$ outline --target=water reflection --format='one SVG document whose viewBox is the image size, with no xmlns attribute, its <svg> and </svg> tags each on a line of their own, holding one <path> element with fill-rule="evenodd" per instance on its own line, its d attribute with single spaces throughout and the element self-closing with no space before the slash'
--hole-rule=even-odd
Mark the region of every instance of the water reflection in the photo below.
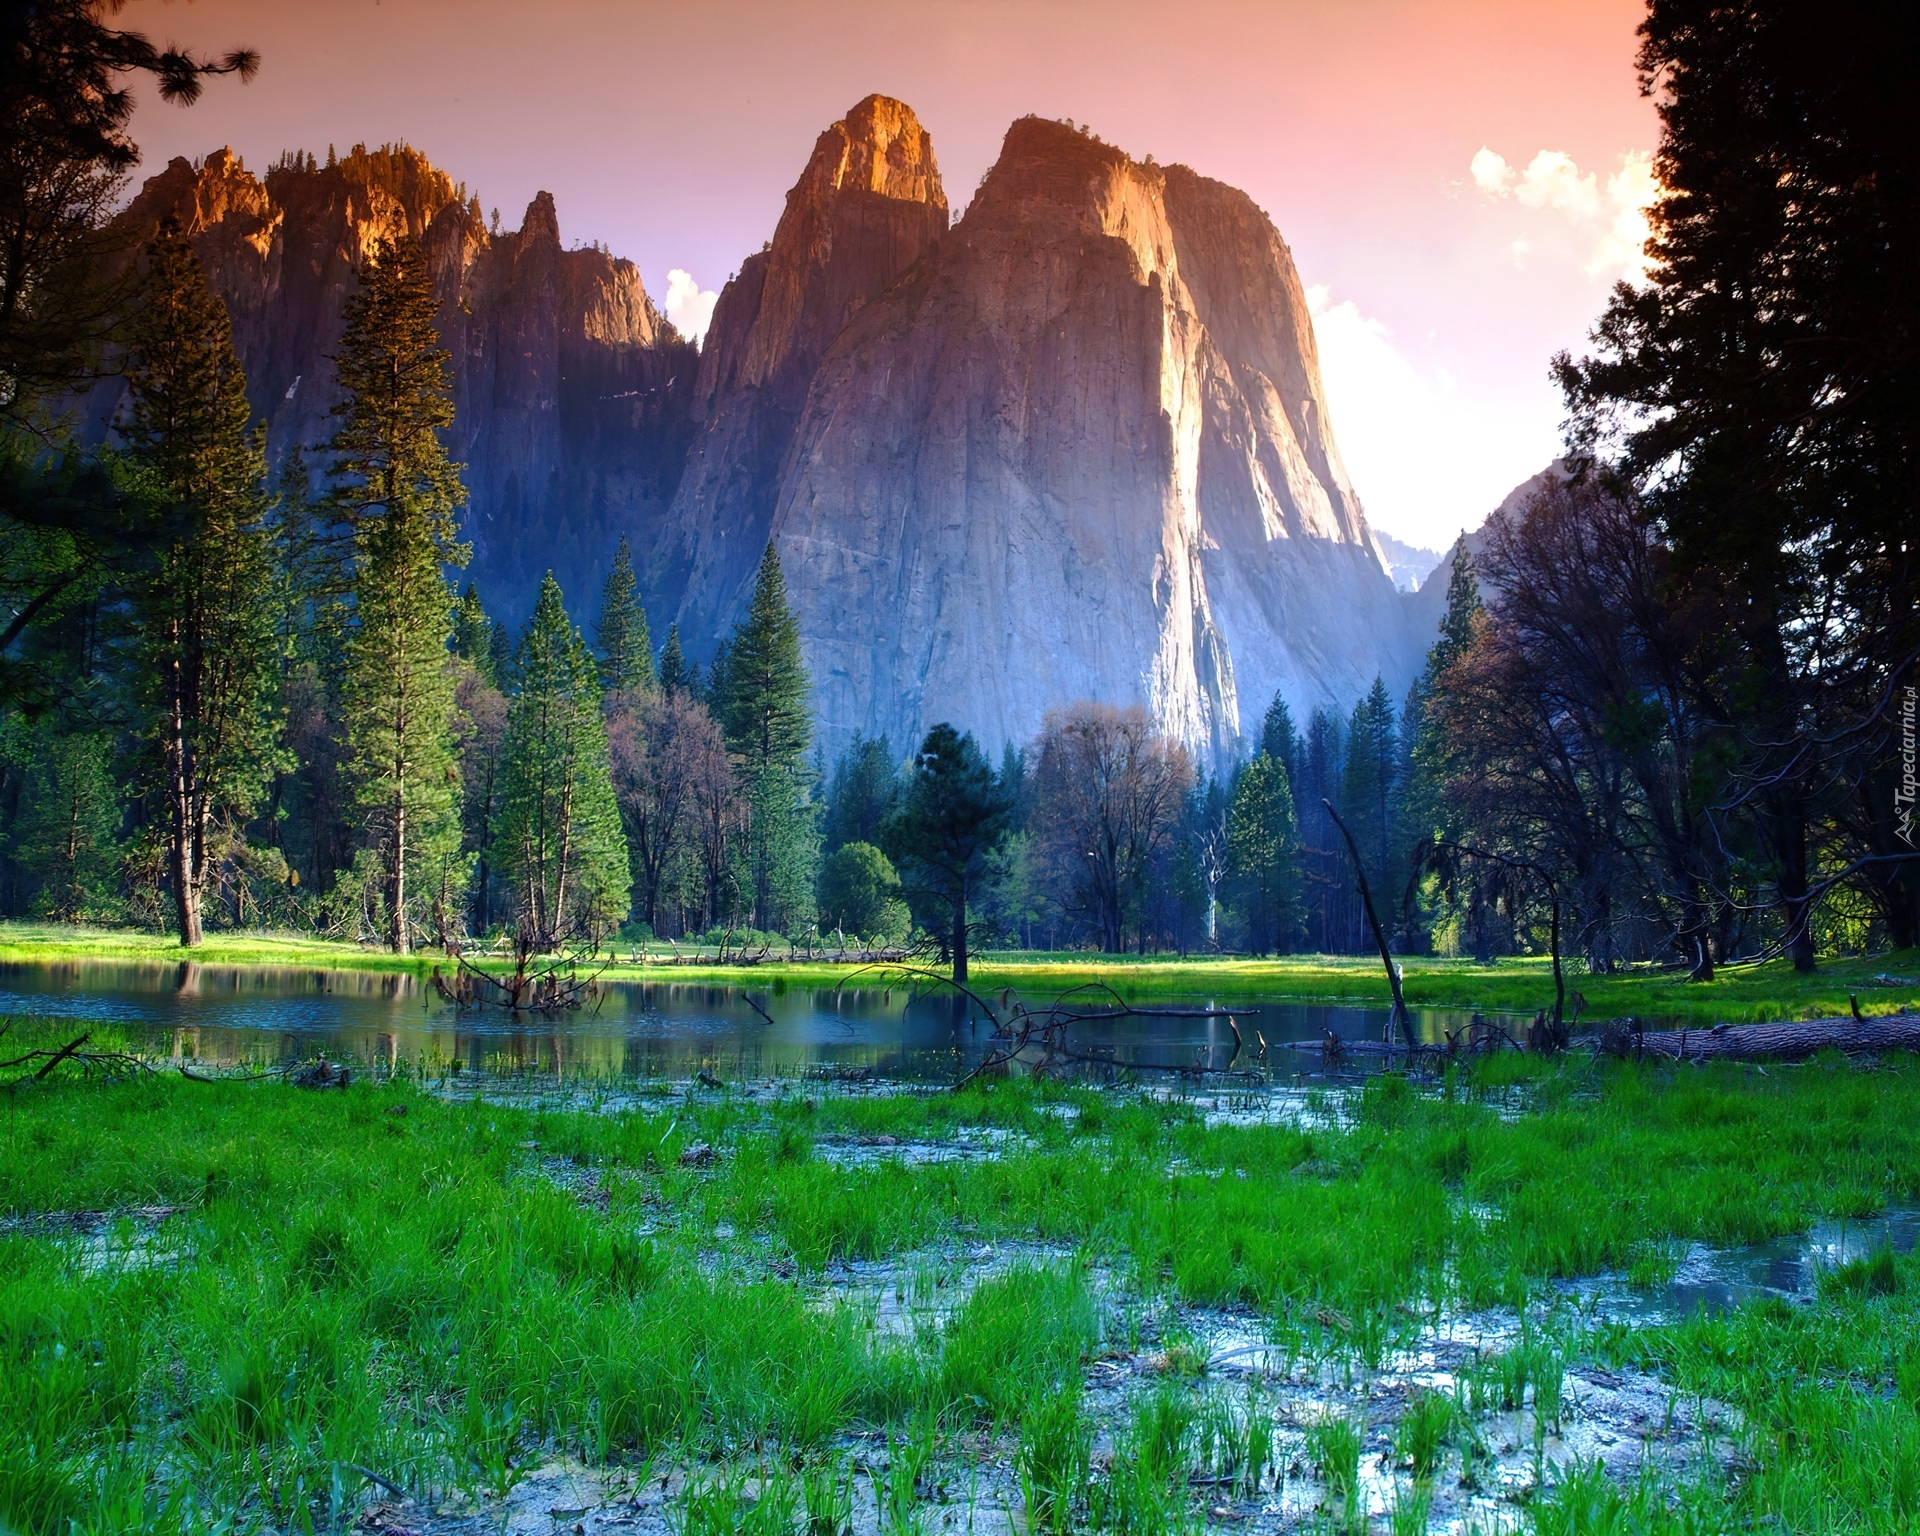
<svg viewBox="0 0 1920 1536">
<path fill-rule="evenodd" d="M 1886 1249 L 1903 1255 L 1913 1252 L 1920 1235 L 1920 1207 L 1894 1206 L 1874 1217 L 1818 1221 L 1807 1232 L 1728 1249 L 1694 1244 L 1680 1257 L 1675 1274 L 1667 1284 L 1637 1290 L 1614 1279 L 1576 1284 L 1594 1294 L 1604 1315 L 1631 1322 L 1672 1322 L 1701 1310 L 1714 1315 L 1769 1296 L 1802 1302 L 1817 1296 L 1821 1276 Z"/>
<path fill-rule="evenodd" d="M 230 1064 L 278 1061 L 324 1052 L 363 1060 L 601 1076 L 682 1076 L 702 1068 L 727 1077 L 778 1076 L 812 1067 L 864 1069 L 880 1076 L 937 1081 L 955 1076 L 993 1049 L 992 1026 L 975 1007 L 948 992 L 898 984 L 827 991 L 789 987 L 777 976 L 745 989 L 701 983 L 625 980 L 604 983 L 599 1002 L 552 1019 L 491 1009 L 456 1011 L 425 982 L 409 976 L 309 969 L 83 960 L 0 966 L 0 1014 L 70 1016 L 168 1032 L 177 1056 Z M 1318 1056 L 1286 1051 L 1285 1043 L 1333 1034 L 1347 1040 L 1380 1039 L 1388 1023 L 1387 1010 L 1213 998 L 1183 998 L 1182 1006 L 1242 1009 L 1243 1067 L 1264 1038 L 1271 1070 L 1281 1075 L 1318 1070 Z M 1222 1019 L 1123 1018 L 1080 1027 L 1071 1042 L 1075 1051 L 1112 1056 L 1118 1066 L 1225 1067 L 1234 1056 L 1232 1028 Z M 1420 1037 L 1438 1043 L 1469 1020 L 1465 1011 L 1417 1010 Z M 772 1017 L 771 1025 L 746 1001 L 746 991 Z"/>
</svg>

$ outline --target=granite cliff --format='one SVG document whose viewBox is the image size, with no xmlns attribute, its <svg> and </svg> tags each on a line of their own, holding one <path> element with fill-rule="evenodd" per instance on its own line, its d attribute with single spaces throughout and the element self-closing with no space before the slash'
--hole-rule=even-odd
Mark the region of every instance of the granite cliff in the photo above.
<svg viewBox="0 0 1920 1536">
<path fill-rule="evenodd" d="M 633 264 L 591 247 L 564 249 L 553 199 L 543 191 L 530 203 L 519 231 L 489 230 L 476 200 L 416 152 L 401 145 L 334 158 L 289 155 L 258 179 L 225 149 L 196 164 L 178 158 L 147 183 L 122 218 L 145 231 L 172 215 L 192 237 L 230 315 L 255 409 L 268 426 L 270 454 L 277 464 L 294 444 L 309 449 L 327 441 L 337 392 L 330 358 L 359 269 L 380 239 L 406 232 L 424 241 L 439 290 L 441 338 L 451 355 L 457 417 L 450 449 L 467 467 L 467 535 L 475 546 L 473 573 L 502 611 L 517 617 L 529 609 L 539 574 L 551 565 L 576 603 L 600 578 L 622 531 L 649 542 L 668 511 L 684 460 L 699 353 L 658 315 Z M 89 404 L 96 432 L 111 417 L 120 386 L 108 383 Z"/>
<path fill-rule="evenodd" d="M 1030 737 L 1048 706 L 1080 697 L 1146 705 L 1162 726 L 1214 762 L 1236 753 L 1278 688 L 1300 712 L 1322 703 L 1345 708 L 1382 671 L 1397 693 L 1412 677 L 1419 649 L 1340 462 L 1325 408 L 1306 298 L 1283 241 L 1245 195 L 1179 167 L 1158 169 L 1058 122 L 1018 121 L 963 219 L 895 284 L 855 312 L 817 370 L 785 460 L 769 532 L 782 556 L 813 675 L 822 734 L 831 746 L 859 730 L 904 744 L 945 718 L 993 743 Z"/>
<path fill-rule="evenodd" d="M 191 232 L 225 301 L 274 457 L 325 442 L 336 397 L 330 361 L 345 299 L 378 239 L 404 230 L 425 242 L 439 290 L 441 338 L 451 353 L 475 576 L 495 611 L 517 620 L 548 566 L 584 617 L 622 533 L 646 566 L 655 629 L 677 616 L 690 649 L 703 657 L 741 612 L 753 568 L 769 538 L 780 548 L 814 680 L 821 733 L 830 752 L 859 730 L 905 745 L 945 718 L 997 744 L 1029 738 L 1047 707 L 1079 698 L 1146 704 L 1163 726 L 1212 762 L 1240 752 L 1276 689 L 1296 708 L 1348 707 L 1379 672 L 1398 693 L 1416 672 L 1430 629 L 1393 586 L 1339 458 L 1319 376 L 1311 319 L 1287 246 L 1250 198 L 1190 170 L 1139 162 L 1083 131 L 1033 117 L 1016 122 L 963 218 L 952 227 L 930 136 L 905 104 L 874 95 L 820 135 L 770 240 L 725 288 L 699 351 L 660 318 L 632 265 L 594 247 L 563 247 L 554 200 L 540 193 L 514 232 L 483 219 L 477 199 L 408 148 L 284 158 L 259 179 L 225 151 L 167 166 L 123 215 L 145 229 L 171 213 Z M 118 395 L 106 385 L 90 403 L 95 431 L 104 430 Z"/>
<path fill-rule="evenodd" d="M 668 522 L 658 578 L 685 594 L 679 615 L 685 632 L 710 644 L 739 606 L 768 537 L 795 428 L 821 361 L 851 318 L 936 247 L 947 228 L 948 210 L 929 137 L 909 107 L 888 97 L 870 96 L 821 134 L 766 249 L 748 257 L 719 297 L 703 349 L 691 413 L 697 430 Z"/>
</svg>

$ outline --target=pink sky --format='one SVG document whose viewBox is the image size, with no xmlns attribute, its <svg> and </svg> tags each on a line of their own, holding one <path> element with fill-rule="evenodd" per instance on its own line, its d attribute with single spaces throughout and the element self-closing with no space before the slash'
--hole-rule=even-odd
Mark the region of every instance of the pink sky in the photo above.
<svg viewBox="0 0 1920 1536">
<path fill-rule="evenodd" d="M 536 190 L 554 193 L 567 243 L 598 241 L 635 260 L 658 301 L 679 269 L 682 294 L 715 290 L 768 235 L 817 133 L 870 91 L 910 103 L 930 130 L 956 215 L 995 156 L 1007 123 L 1028 111 L 1081 122 L 1136 156 L 1182 163 L 1248 191 L 1274 219 L 1315 297 L 1334 424 L 1358 492 L 1377 528 L 1438 546 L 1554 454 L 1560 410 L 1545 369 L 1555 349 L 1579 346 L 1632 244 L 1635 177 L 1611 180 L 1654 146 L 1657 123 L 1632 74 L 1638 0 L 1279 0 L 1275 3 L 1000 0 L 895 0 L 891 5 L 485 0 L 131 0 L 125 24 L 204 48 L 256 45 L 265 61 L 251 86 L 216 81 L 192 110 L 144 103 L 133 124 L 150 175 L 170 157 L 230 145 L 259 171 L 283 149 L 408 140 L 515 225 Z"/>
</svg>

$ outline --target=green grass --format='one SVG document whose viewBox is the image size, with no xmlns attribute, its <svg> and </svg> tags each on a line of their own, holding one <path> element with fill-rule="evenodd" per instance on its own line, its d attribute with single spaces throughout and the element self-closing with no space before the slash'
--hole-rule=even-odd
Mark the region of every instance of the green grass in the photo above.
<svg viewBox="0 0 1920 1536">
<path fill-rule="evenodd" d="M 939 1432 L 1011 1432 L 1036 1525 L 1175 1530 L 1188 1519 L 1183 1469 L 1253 1431 L 1195 1416 L 1197 1385 L 1173 1380 L 1135 1407 L 1129 1466 L 1092 1481 L 1084 1463 L 1081 1375 L 1115 1326 L 1086 1269 L 1096 1258 L 1130 1294 L 1251 1308 L 1298 1355 L 1374 1360 L 1435 1304 L 1510 1305 L 1547 1278 L 1626 1266 L 1656 1243 L 1752 1241 L 1920 1196 L 1920 1064 L 1902 1059 L 1863 1071 L 1836 1061 L 1776 1072 L 1571 1063 L 1536 1068 L 1524 1115 L 1502 1115 L 1508 1089 L 1457 1079 L 1439 1096 L 1377 1078 L 1335 1129 L 1208 1127 L 1194 1105 L 1014 1081 L 954 1094 L 676 1098 L 653 1115 L 445 1103 L 405 1083 L 313 1094 L 272 1082 L 81 1081 L 65 1073 L 10 1095 L 0 1133 L 0 1211 L 10 1215 L 165 1204 L 189 1208 L 162 1228 L 174 1258 L 88 1268 L 74 1249 L 28 1233 L 0 1237 L 0 1526 L 17 1530 L 202 1529 L 224 1514 L 242 1531 L 351 1520 L 365 1467 L 408 1488 L 499 1496 L 543 1457 L 787 1456 L 817 1466 L 847 1429 L 876 1426 L 909 1450 Z M 1913 1258 L 1875 1260 L 1835 1275 L 1814 1307 L 1761 1306 L 1675 1329 L 1607 1335 L 1605 1350 L 1657 1366 L 1682 1389 L 1733 1401 L 1753 1424 L 1755 1473 L 1703 1508 L 1795 1529 L 1905 1532 L 1920 1515 L 1920 1278 Z M 820 1310 L 779 1269 L 912 1254 L 954 1239 L 1051 1243 L 1083 1259 L 1018 1265 L 975 1289 L 941 1331 L 896 1338 L 868 1330 L 857 1309 Z M 811 1155 L 814 1136 L 877 1129 L 935 1138 L 964 1123 L 1021 1132 L 1004 1159 L 970 1164 L 836 1166 Z M 1570 1474 L 1533 1516 L 1540 1530 L 1667 1529 L 1682 1490 L 1634 1499 Z M 1557 1416 L 1563 1341 L 1524 1343 L 1468 1389 Z M 743 1495 L 723 1470 L 686 1502 L 687 1529 L 728 1529 Z M 535 1157 L 601 1170 L 605 1211 L 533 1174 Z M 1438 1408 L 1401 1448 L 1416 1464 L 1439 1460 Z M 699 1140 L 722 1149 L 713 1169 L 681 1169 L 678 1152 Z M 1345 1445 L 1317 1446 L 1334 1480 L 1348 1475 Z M 787 1478 L 780 1500 L 828 1497 Z"/>
<path fill-rule="evenodd" d="M 1799 975 L 1786 961 L 1722 970 L 1713 982 L 1692 983 L 1679 974 L 1641 969 L 1609 977 L 1568 972 L 1569 991 L 1585 995 L 1587 1020 L 1632 1016 L 1677 1023 L 1748 1022 L 1848 1015 L 1850 994 L 1868 1014 L 1920 1005 L 1920 952 L 1908 951 L 1863 959 L 1827 960 L 1810 976 Z M 976 957 L 972 982 L 983 996 L 1009 986 L 1032 999 L 1091 982 L 1105 982 L 1129 1000 L 1207 996 L 1235 1001 L 1288 1000 L 1386 1007 L 1389 991 L 1377 959 L 1358 956 L 1303 956 L 1264 960 L 986 952 Z M 1403 961 L 1405 997 L 1412 1006 L 1526 1013 L 1552 1004 L 1550 966 L 1540 957 L 1507 957 L 1485 966 L 1470 961 L 1409 956 Z M 214 934 L 190 957 L 205 965 L 297 967 L 426 975 L 449 962 L 433 951 L 400 958 L 365 946 L 279 934 Z M 130 931 L 0 922 L 0 963 L 99 960 L 174 964 L 190 956 L 169 936 Z M 748 967 L 632 965 L 623 959 L 603 973 L 609 980 L 661 980 L 832 988 L 859 968 L 801 961 Z M 1881 975 L 1911 979 L 1901 986 L 1880 984 Z M 874 983 L 880 974 L 868 968 L 861 979 Z"/>
</svg>

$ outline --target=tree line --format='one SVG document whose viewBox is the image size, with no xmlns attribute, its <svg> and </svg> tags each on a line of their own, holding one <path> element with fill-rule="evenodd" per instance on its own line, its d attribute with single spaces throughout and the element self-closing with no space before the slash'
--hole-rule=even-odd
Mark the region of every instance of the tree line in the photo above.
<svg viewBox="0 0 1920 1536">
<path fill-rule="evenodd" d="M 108 216 L 130 164 L 128 74 L 152 73 L 172 100 L 253 63 L 157 51 L 80 0 L 35 7 L 37 73 L 7 75 L 0 152 L 0 799 L 0 912 L 166 924 L 192 943 L 208 924 L 294 925 L 406 947 L 512 927 L 539 944 L 645 933 L 921 940 L 963 969 L 974 947 L 1360 952 L 1370 941 L 1354 878 L 1361 872 L 1395 948 L 1487 957 L 1542 948 L 1553 931 L 1593 970 L 1656 960 L 1704 977 L 1728 962 L 1920 941 L 1915 752 L 1920 621 L 1914 550 L 1920 375 L 1915 128 L 1897 65 L 1912 21 L 1836 29 L 1799 6 L 1655 0 L 1641 29 L 1640 72 L 1662 120 L 1648 281 L 1616 289 L 1583 356 L 1553 363 L 1569 412 L 1567 471 L 1452 557 L 1445 617 L 1414 688 L 1295 718 L 1276 697 L 1241 763 L 1209 773 L 1137 709 L 1067 704 L 998 759 L 946 724 L 916 744 L 858 739 L 830 766 L 815 747 L 797 631 L 770 547 L 745 618 L 702 671 L 672 632 L 655 652 L 630 552 L 622 547 L 588 638 L 550 577 L 522 631 L 495 624 L 472 587 L 455 596 L 462 485 L 440 442 L 451 411 L 424 258 L 404 239 L 372 253 L 335 358 L 343 396 L 329 442 L 269 473 L 224 312 L 182 231 L 164 227 L 137 252 Z M 84 450 L 60 424 L 76 391 L 117 368 L 126 398 L 108 446 Z"/>
</svg>

